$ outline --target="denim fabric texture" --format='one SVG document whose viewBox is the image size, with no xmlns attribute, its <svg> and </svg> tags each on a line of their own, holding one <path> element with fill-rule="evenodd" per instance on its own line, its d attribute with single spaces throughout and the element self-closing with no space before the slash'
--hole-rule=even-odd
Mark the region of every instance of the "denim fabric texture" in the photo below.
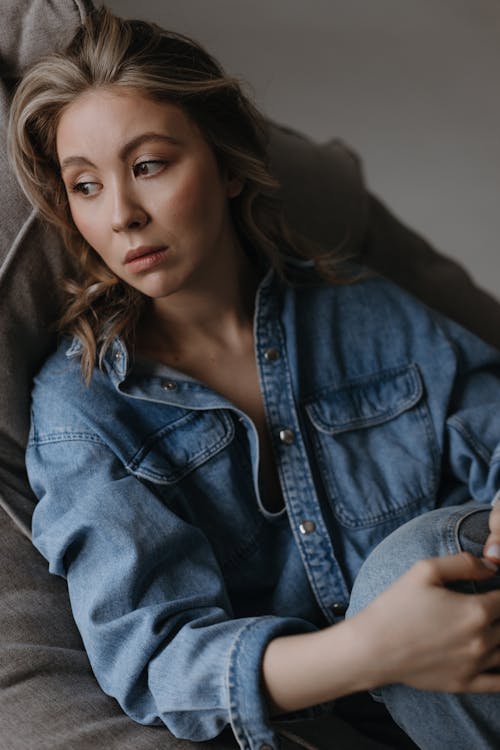
<svg viewBox="0 0 500 750">
<path fill-rule="evenodd" d="M 352 592 L 350 605 L 346 616 L 351 617 L 368 605 L 373 599 L 410 568 L 417 560 L 427 557 L 455 554 L 464 550 L 481 557 L 484 541 L 488 533 L 488 519 L 490 506 L 470 502 L 460 506 L 440 508 L 411 520 L 392 533 L 375 548 L 363 565 L 356 579 Z M 500 746 L 500 718 L 498 694 L 485 694 L 475 693 L 455 694 L 414 689 L 404 685 L 393 684 L 382 687 L 372 693 L 376 700 L 383 702 L 396 722 L 419 747 L 428 750 L 495 750 Z M 482 582 L 459 582 L 450 588 L 469 595 L 500 588 L 500 577 L 496 575 Z"/>
<path fill-rule="evenodd" d="M 255 347 L 261 389 L 286 508 L 277 514 L 268 511 L 261 500 L 258 479 L 259 450 L 257 432 L 248 416 L 205 385 L 167 366 L 134 362 L 122 341 L 117 338 L 88 389 L 81 380 L 77 342 L 63 342 L 36 377 L 27 463 L 30 481 L 39 501 L 33 517 L 33 541 L 49 562 L 51 572 L 66 577 L 73 611 L 98 682 L 133 719 L 145 724 L 165 723 L 176 736 L 194 740 L 213 738 L 230 724 L 243 750 L 278 746 L 260 684 L 260 662 L 268 641 L 279 635 L 315 630 L 340 620 L 349 603 L 351 588 L 365 559 L 384 538 L 408 521 L 431 510 L 476 501 L 488 504 L 500 487 L 500 353 L 465 330 L 431 311 L 389 282 L 373 275 L 351 284 L 329 285 L 315 280 L 288 286 L 270 270 L 258 286 L 254 315 Z"/>
</svg>

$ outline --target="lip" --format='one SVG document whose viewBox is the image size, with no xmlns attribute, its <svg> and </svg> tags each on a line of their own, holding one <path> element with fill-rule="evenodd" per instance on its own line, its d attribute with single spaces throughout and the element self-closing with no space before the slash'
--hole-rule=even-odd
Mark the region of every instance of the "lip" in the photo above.
<svg viewBox="0 0 500 750">
<path fill-rule="evenodd" d="M 124 264 L 128 272 L 134 274 L 140 274 L 153 269 L 162 264 L 168 255 L 169 251 L 168 246 L 143 246 L 132 249 L 125 256 Z"/>
<path fill-rule="evenodd" d="M 124 264 L 129 263 L 139 258 L 167 249 L 166 246 L 139 246 L 128 251 L 126 255 L 124 260 Z"/>
</svg>

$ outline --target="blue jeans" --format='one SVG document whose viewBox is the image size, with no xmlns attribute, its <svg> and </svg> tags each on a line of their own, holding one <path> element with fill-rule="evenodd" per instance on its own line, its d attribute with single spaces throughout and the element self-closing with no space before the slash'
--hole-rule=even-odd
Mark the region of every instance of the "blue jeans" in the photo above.
<svg viewBox="0 0 500 750">
<path fill-rule="evenodd" d="M 355 582 L 347 617 L 354 615 L 410 568 L 417 560 L 427 557 L 454 554 L 464 550 L 481 557 L 484 542 L 488 534 L 488 518 L 490 507 L 471 502 L 464 505 L 439 509 L 425 514 L 403 525 L 378 545 L 365 562 Z M 500 694 L 463 693 L 456 694 L 418 690 L 398 683 L 377 689 L 373 694 L 374 698 L 383 702 L 394 719 L 419 747 L 425 750 L 496 750 L 500 747 Z M 500 587 L 500 576 L 480 584 L 481 590 Z M 463 591 L 472 594 L 478 590 L 478 584 L 466 582 L 461 585 Z"/>
</svg>

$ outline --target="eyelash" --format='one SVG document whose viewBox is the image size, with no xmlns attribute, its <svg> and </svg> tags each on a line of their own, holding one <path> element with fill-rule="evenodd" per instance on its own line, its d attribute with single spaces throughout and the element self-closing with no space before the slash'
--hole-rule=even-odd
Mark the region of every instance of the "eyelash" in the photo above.
<svg viewBox="0 0 500 750">
<path fill-rule="evenodd" d="M 84 188 L 88 185 L 92 185 L 97 184 L 89 181 L 88 181 L 81 181 L 83 182 L 78 182 L 72 185 L 71 188 L 71 192 L 77 194 L 81 194 L 85 197 L 92 197 L 88 194 L 84 194 Z"/>
<path fill-rule="evenodd" d="M 144 165 L 158 165 L 162 168 L 168 164 L 167 160 L 163 159 L 145 159 L 133 165 L 134 176 L 140 176 L 139 172 L 135 170 L 139 170 Z M 147 177 L 153 175 L 143 175 Z"/>
<path fill-rule="evenodd" d="M 154 176 L 163 170 L 162 168 L 168 164 L 168 160 L 152 159 L 145 159 L 133 165 L 132 169 L 135 177 L 145 176 L 146 178 Z M 94 185 L 98 184 L 91 181 L 81 181 L 79 182 L 75 182 L 71 187 L 71 192 L 74 193 L 83 195 L 85 197 L 92 197 L 92 195 L 83 193 L 87 185 Z M 146 165 L 157 165 L 161 168 L 152 174 L 140 175 L 140 168 Z"/>
</svg>

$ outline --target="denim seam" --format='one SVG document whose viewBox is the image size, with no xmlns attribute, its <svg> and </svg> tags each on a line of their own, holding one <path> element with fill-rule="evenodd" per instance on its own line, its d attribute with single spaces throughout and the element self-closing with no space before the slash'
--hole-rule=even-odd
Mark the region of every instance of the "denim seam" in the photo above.
<svg viewBox="0 0 500 750">
<path fill-rule="evenodd" d="M 239 706 L 237 705 L 235 693 L 238 687 L 238 678 L 236 668 L 236 663 L 238 659 L 243 639 L 247 632 L 256 626 L 256 622 L 253 620 L 246 623 L 244 627 L 240 629 L 230 648 L 228 659 L 228 688 L 231 725 L 236 738 L 240 745 L 241 750 L 251 750 L 251 745 L 244 733 L 241 723 Z M 263 616 L 258 619 L 259 624 L 266 620 L 271 620 L 276 618 Z"/>
<path fill-rule="evenodd" d="M 193 455 L 191 459 L 186 462 L 182 468 L 176 471 L 166 472 L 153 471 L 141 466 L 145 458 L 151 452 L 158 441 L 171 431 L 175 432 L 175 427 L 179 425 L 179 420 L 175 421 L 175 426 L 171 424 L 163 428 L 150 438 L 148 448 L 145 443 L 126 464 L 126 468 L 132 473 L 153 482 L 172 484 L 177 482 L 214 455 L 219 452 L 231 442 L 235 435 L 234 425 L 231 419 L 223 415 L 222 419 L 224 432 L 216 442 Z M 183 416 L 183 420 L 188 418 Z"/>
<path fill-rule="evenodd" d="M 474 434 L 470 432 L 466 426 L 459 417 L 453 416 L 448 421 L 448 425 L 462 436 L 465 440 L 481 457 L 486 463 L 490 463 L 492 456 L 491 451 L 478 440 Z"/>
<path fill-rule="evenodd" d="M 433 460 L 432 469 L 432 487 L 434 491 L 432 495 L 436 493 L 439 481 L 441 453 L 439 449 L 439 443 L 427 400 L 422 405 L 421 421 L 423 422 L 424 429 L 426 433 Z"/>
<path fill-rule="evenodd" d="M 98 436 L 92 433 L 82 432 L 65 432 L 61 433 L 49 433 L 40 435 L 39 433 L 35 433 L 28 443 L 28 447 L 35 447 L 47 444 L 76 441 L 88 442 L 106 445 L 106 443 Z"/>
<path fill-rule="evenodd" d="M 324 433 L 333 435 L 353 430 L 375 426 L 382 424 L 407 411 L 421 400 L 423 393 L 423 386 L 415 364 L 413 364 L 405 369 L 411 372 L 411 377 L 414 387 L 412 393 L 404 399 L 398 401 L 397 405 L 377 415 L 370 417 L 360 417 L 346 421 L 337 426 L 328 422 L 318 414 L 318 408 L 316 403 L 311 400 L 305 404 L 306 412 L 316 428 Z M 354 383 L 343 388 L 335 390 L 335 392 L 346 392 L 359 388 Z M 318 398 L 322 394 L 318 393 L 314 401 L 317 402 Z M 329 389 L 322 389 L 322 393 L 327 393 Z M 368 383 L 373 381 L 364 381 Z M 397 372 L 404 372 L 400 370 Z"/>
<path fill-rule="evenodd" d="M 416 363 L 412 362 L 378 371 L 367 376 L 364 375 L 352 378 L 346 385 L 335 388 L 331 386 L 325 386 L 315 391 L 309 396 L 305 398 L 304 403 L 310 403 L 325 393 L 340 392 L 345 392 L 356 389 L 363 385 L 390 379 L 395 375 L 402 374 L 411 370 L 411 379 L 418 382 L 421 378 Z"/>
<path fill-rule="evenodd" d="M 313 434 L 313 442 L 316 447 L 315 455 L 320 471 L 320 476 L 329 476 L 333 487 L 333 496 L 329 489 L 327 482 L 323 480 L 327 497 L 330 501 L 335 515 L 341 524 L 347 528 L 360 529 L 397 518 L 408 511 L 415 505 L 419 505 L 430 497 L 432 493 L 423 493 L 413 497 L 406 503 L 393 508 L 383 513 L 375 515 L 365 516 L 361 519 L 354 519 L 350 514 L 346 513 L 342 504 L 337 498 L 342 497 L 337 481 L 335 471 L 327 469 L 327 463 L 321 443 L 317 435 Z M 434 470 L 435 472 L 435 445 L 433 440 L 433 446 Z M 433 476 L 434 486 L 436 482 L 434 471 Z M 423 425 L 427 433 L 428 432 L 427 425 Z"/>
<path fill-rule="evenodd" d="M 484 512 L 484 508 L 478 507 L 472 509 L 464 514 L 463 511 L 458 511 L 449 518 L 447 522 L 446 533 L 446 542 L 447 548 L 450 554 L 457 554 L 457 550 L 459 552 L 463 551 L 460 541 L 459 532 L 461 526 L 464 521 L 471 516 L 479 512 Z"/>
</svg>

